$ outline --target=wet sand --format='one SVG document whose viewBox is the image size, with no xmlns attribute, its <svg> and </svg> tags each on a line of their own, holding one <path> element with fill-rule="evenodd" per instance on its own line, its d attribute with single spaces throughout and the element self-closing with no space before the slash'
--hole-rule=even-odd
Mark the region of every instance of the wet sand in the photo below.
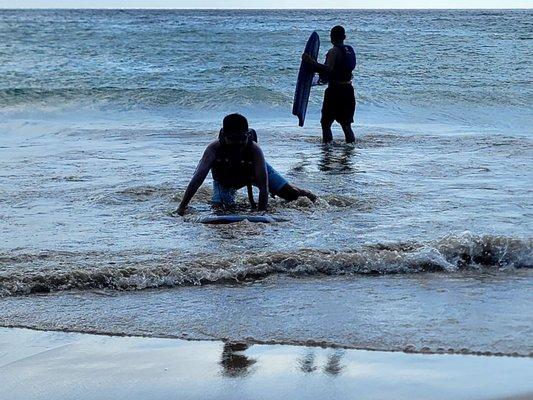
<svg viewBox="0 0 533 400">
<path fill-rule="evenodd" d="M 0 328 L 0 384 L 3 398 L 14 400 L 19 399 L 196 399 L 275 399 L 283 398 L 314 399 L 334 398 L 339 399 L 367 398 L 378 399 L 482 399 L 533 398 L 533 362 L 531 358 L 473 356 L 465 355 L 427 355 L 280 345 L 261 345 L 152 338 L 122 337 Z"/>
</svg>

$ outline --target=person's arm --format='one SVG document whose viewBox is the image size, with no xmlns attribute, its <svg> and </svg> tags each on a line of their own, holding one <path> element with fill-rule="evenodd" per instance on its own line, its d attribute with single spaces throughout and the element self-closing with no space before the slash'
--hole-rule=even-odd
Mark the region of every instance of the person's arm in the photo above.
<svg viewBox="0 0 533 400">
<path fill-rule="evenodd" d="M 268 204 L 268 176 L 266 166 L 266 164 L 262 150 L 256 145 L 254 145 L 254 176 L 256 184 L 259 190 L 258 209 L 260 211 L 266 211 Z"/>
<path fill-rule="evenodd" d="M 326 56 L 326 60 L 324 64 L 322 64 L 313 59 L 308 53 L 302 53 L 302 60 L 307 63 L 312 65 L 315 70 L 320 73 L 323 74 L 323 73 L 328 74 L 332 72 L 335 64 L 335 48 L 331 48 L 328 52 Z"/>
<path fill-rule="evenodd" d="M 213 143 L 207 147 L 189 183 L 177 210 L 177 215 L 183 216 L 188 205 L 190 201 L 204 181 L 211 168 L 216 156 L 216 145 L 217 144 Z"/>
</svg>

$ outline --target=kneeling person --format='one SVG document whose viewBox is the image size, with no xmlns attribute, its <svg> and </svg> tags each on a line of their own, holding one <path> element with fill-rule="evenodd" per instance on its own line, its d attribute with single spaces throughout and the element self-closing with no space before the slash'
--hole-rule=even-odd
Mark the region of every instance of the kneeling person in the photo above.
<svg viewBox="0 0 533 400">
<path fill-rule="evenodd" d="M 268 194 L 276 195 L 288 201 L 295 200 L 301 196 L 305 196 L 314 201 L 317 197 L 309 192 L 289 184 L 287 180 L 266 162 L 262 151 L 256 143 L 257 139 L 255 131 L 249 129 L 247 119 L 239 114 L 230 114 L 223 119 L 223 126 L 219 135 L 219 139 L 208 145 L 185 192 L 177 211 L 178 215 L 184 215 L 187 206 L 211 169 L 213 178 L 213 204 L 217 206 L 230 207 L 234 206 L 236 191 L 244 187 L 248 187 L 248 195 L 253 208 L 255 206 L 252 193 L 252 186 L 256 186 L 259 190 L 258 210 L 262 211 L 266 210 L 268 203 Z"/>
</svg>

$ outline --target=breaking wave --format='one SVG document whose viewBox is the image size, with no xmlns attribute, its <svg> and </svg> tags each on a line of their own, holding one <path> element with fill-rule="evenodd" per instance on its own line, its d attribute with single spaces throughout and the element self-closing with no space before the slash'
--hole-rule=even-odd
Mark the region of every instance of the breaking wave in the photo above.
<svg viewBox="0 0 533 400">
<path fill-rule="evenodd" d="M 275 274 L 297 276 L 416 273 L 425 272 L 445 272 L 452 273 L 459 270 L 496 268 L 505 269 L 533 267 L 533 239 L 521 239 L 498 236 L 476 236 L 466 233 L 462 235 L 447 236 L 434 243 L 404 243 L 367 245 L 356 250 L 340 251 L 302 250 L 284 253 L 258 253 L 237 257 L 216 258 L 212 255 L 205 255 L 178 261 L 174 257 L 154 256 L 128 261 L 127 255 L 77 254 L 65 253 L 9 255 L 0 255 L 0 265 L 3 271 L 0 275 L 0 296 L 8 296 L 71 290 L 103 289 L 124 290 L 139 290 L 151 288 L 249 281 Z M 39 268 L 39 264 L 46 264 L 46 268 Z"/>
<path fill-rule="evenodd" d="M 15 108 L 23 106 L 30 107 L 43 107 L 48 108 L 73 106 L 78 107 L 106 107 L 112 104 L 120 109 L 137 109 L 145 107 L 177 107 L 200 110 L 227 109 L 228 105 L 238 104 L 243 105 L 265 105 L 271 107 L 285 106 L 292 101 L 292 94 L 263 86 L 245 86 L 241 87 L 211 89 L 192 91 L 180 88 L 166 87 L 161 88 L 145 87 L 132 88 L 114 87 L 72 88 L 16 88 L 0 89 L 0 101 L 3 109 Z"/>
</svg>

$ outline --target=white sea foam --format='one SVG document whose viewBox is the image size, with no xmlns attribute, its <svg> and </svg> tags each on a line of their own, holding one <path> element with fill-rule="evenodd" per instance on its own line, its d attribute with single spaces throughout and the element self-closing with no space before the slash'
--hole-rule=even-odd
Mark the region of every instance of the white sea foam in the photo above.
<svg viewBox="0 0 533 400">
<path fill-rule="evenodd" d="M 0 293 L 4 296 L 76 289 L 93 289 L 140 290 L 149 288 L 234 282 L 252 280 L 275 274 L 294 276 L 372 274 L 391 274 L 433 272 L 439 271 L 452 273 L 457 270 L 503 268 L 528 268 L 533 266 L 533 244 L 531 240 L 487 236 L 479 237 L 466 233 L 459 236 L 448 236 L 435 243 L 388 244 L 365 247 L 351 251 L 323 251 L 307 249 L 285 253 L 274 253 L 264 252 L 234 257 L 195 256 L 187 260 L 175 261 L 167 257 L 162 257 L 127 260 L 127 254 L 121 254 L 119 262 L 106 263 L 106 254 L 73 254 L 55 253 L 27 254 L 10 257 L 5 254 L 0 260 L 2 264 L 10 269 L 0 275 Z M 48 263 L 47 268 L 37 268 L 39 263 Z"/>
</svg>

